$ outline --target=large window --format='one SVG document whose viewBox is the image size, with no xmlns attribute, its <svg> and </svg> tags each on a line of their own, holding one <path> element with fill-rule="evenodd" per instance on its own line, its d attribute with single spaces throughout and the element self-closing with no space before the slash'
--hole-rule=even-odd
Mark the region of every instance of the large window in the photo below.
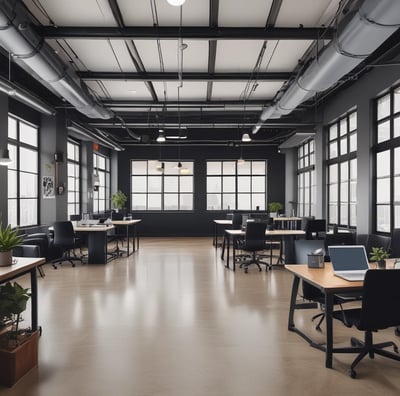
<svg viewBox="0 0 400 396">
<path fill-rule="evenodd" d="M 94 212 L 99 212 L 111 209 L 110 208 L 110 159 L 107 157 L 98 153 L 94 153 L 94 172 L 98 174 L 99 178 L 99 184 L 93 194 L 93 208 Z"/>
<path fill-rule="evenodd" d="M 70 139 L 67 143 L 67 162 L 68 192 L 68 216 L 73 215 L 80 215 L 80 145 Z"/>
<path fill-rule="evenodd" d="M 178 168 L 178 163 L 166 161 L 164 162 L 143 160 L 141 161 L 131 160 L 131 210 L 146 211 L 154 210 L 159 211 L 182 211 L 193 210 L 193 162 L 190 161 L 180 162 L 182 166 Z"/>
<path fill-rule="evenodd" d="M 207 210 L 265 210 L 266 206 L 266 195 L 267 187 L 266 183 L 267 165 L 266 161 L 260 161 L 251 160 L 240 163 L 233 161 L 207 161 Z"/>
<path fill-rule="evenodd" d="M 314 141 L 313 139 L 298 147 L 298 166 L 297 177 L 298 185 L 297 208 L 297 216 L 315 216 L 316 189 L 315 174 L 315 156 Z"/>
<path fill-rule="evenodd" d="M 8 223 L 12 226 L 26 226 L 38 224 L 38 181 L 39 177 L 38 170 L 38 163 L 39 159 L 38 150 L 38 129 L 37 127 L 15 117 L 9 115 L 8 122 L 8 147 L 10 156 L 13 161 L 8 167 Z"/>
<path fill-rule="evenodd" d="M 376 157 L 376 179 L 375 183 L 376 221 L 375 229 L 379 232 L 391 232 L 391 228 L 400 228 L 400 87 L 395 87 L 390 90 L 390 92 L 376 99 Z"/>
<path fill-rule="evenodd" d="M 329 224 L 336 224 L 343 227 L 355 227 L 356 223 L 357 197 L 356 198 L 357 180 L 357 113 L 353 111 L 330 125 L 328 131 L 328 145 L 327 174 L 328 196 L 328 220 Z"/>
</svg>

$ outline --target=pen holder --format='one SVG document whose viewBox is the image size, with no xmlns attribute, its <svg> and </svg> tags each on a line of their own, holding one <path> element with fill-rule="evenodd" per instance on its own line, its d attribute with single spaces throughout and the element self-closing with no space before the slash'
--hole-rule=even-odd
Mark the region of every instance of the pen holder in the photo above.
<svg viewBox="0 0 400 396">
<path fill-rule="evenodd" d="M 324 268 L 324 256 L 321 254 L 308 254 L 308 267 L 311 268 Z"/>
</svg>

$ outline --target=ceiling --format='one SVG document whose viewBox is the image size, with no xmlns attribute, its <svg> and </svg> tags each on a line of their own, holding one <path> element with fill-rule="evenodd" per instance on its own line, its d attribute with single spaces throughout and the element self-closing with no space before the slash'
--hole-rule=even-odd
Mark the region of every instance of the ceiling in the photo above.
<svg viewBox="0 0 400 396">
<path fill-rule="evenodd" d="M 49 84 L 43 84 L 50 90 L 45 98 L 57 109 L 63 109 L 69 117 L 93 132 L 108 137 L 123 147 L 140 144 L 155 144 L 159 129 L 165 130 L 168 144 L 176 144 L 177 139 L 167 139 L 172 136 L 181 137 L 180 144 L 240 144 L 242 133 L 250 133 L 253 144 L 280 144 L 295 132 L 313 131 L 315 119 L 305 118 L 304 113 L 318 103 L 318 96 L 302 104 L 283 118 L 266 120 L 256 134 L 251 134 L 251 130 L 258 121 L 263 110 L 285 91 L 315 50 L 316 42 L 320 48 L 328 44 L 333 36 L 338 16 L 343 15 L 347 5 L 356 1 L 319 0 L 187 0 L 182 7 L 173 7 L 165 0 L 23 0 L 34 26 L 34 33 L 51 47 L 53 54 L 72 70 L 71 75 L 81 86 L 86 86 L 91 98 L 101 107 L 107 109 L 108 115 L 103 117 L 89 117 L 61 98 Z M 19 23 L 18 28 L 23 31 L 24 25 Z M 22 60 L 14 59 L 20 66 Z M 41 81 L 40 76 L 30 73 Z M 11 4 L 15 1 L 1 1 Z"/>
</svg>

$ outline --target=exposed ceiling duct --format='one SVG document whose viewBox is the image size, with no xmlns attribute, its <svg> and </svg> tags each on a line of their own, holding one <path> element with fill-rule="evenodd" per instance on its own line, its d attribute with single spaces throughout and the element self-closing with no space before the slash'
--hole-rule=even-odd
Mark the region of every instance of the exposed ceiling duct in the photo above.
<svg viewBox="0 0 400 396">
<path fill-rule="evenodd" d="M 278 149 L 287 149 L 297 147 L 309 139 L 315 136 L 315 132 L 309 131 L 311 132 L 297 132 L 291 136 L 285 141 L 278 146 Z"/>
<path fill-rule="evenodd" d="M 296 79 L 279 99 L 272 105 L 265 107 L 257 123 L 251 131 L 256 134 L 268 118 L 279 118 L 283 115 L 291 113 L 294 109 L 317 93 L 322 92 L 331 87 L 369 56 L 388 38 L 400 27 L 400 0 L 366 0 L 345 19 L 350 21 L 340 26 L 334 38 L 312 62 Z"/>
<path fill-rule="evenodd" d="M 0 2 L 0 45 L 7 50 L 18 64 L 30 73 L 32 73 L 40 78 L 41 82 L 72 105 L 80 112 L 88 117 L 93 118 L 109 119 L 114 117 L 113 112 L 97 103 L 77 76 L 74 70 L 64 64 L 54 52 L 52 48 L 47 44 L 43 40 L 33 29 L 31 25 L 31 21 L 23 5 L 19 1 L 4 0 Z"/>
</svg>

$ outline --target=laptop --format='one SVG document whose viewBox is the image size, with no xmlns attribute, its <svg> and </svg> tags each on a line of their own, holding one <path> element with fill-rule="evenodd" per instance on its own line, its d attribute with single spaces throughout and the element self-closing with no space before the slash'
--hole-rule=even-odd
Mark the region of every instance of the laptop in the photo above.
<svg viewBox="0 0 400 396">
<path fill-rule="evenodd" d="M 331 246 L 328 248 L 334 274 L 348 281 L 363 281 L 366 272 L 369 268 L 368 260 L 365 248 L 363 245 L 341 245 L 339 246 Z"/>
</svg>

